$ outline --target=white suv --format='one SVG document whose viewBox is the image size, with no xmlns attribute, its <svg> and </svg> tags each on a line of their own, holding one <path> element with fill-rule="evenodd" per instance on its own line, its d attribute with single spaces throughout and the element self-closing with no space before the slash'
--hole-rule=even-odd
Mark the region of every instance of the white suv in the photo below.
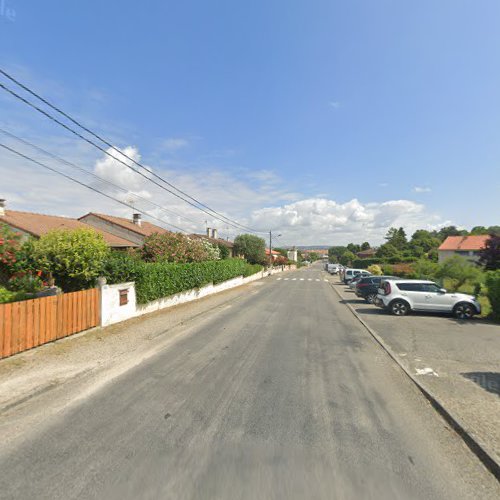
<svg viewBox="0 0 500 500">
<path fill-rule="evenodd" d="M 400 316 L 407 315 L 411 310 L 422 311 L 441 312 L 452 313 L 459 319 L 468 319 L 481 312 L 481 306 L 474 296 L 465 294 L 448 292 L 432 281 L 416 280 L 384 280 L 378 290 L 377 299 L 374 303 L 378 306 L 389 310 L 392 314 Z"/>
</svg>

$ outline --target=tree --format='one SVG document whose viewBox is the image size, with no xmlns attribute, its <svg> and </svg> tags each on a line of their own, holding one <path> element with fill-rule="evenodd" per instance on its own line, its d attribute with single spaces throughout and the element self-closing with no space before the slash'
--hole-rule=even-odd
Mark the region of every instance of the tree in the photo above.
<svg viewBox="0 0 500 500">
<path fill-rule="evenodd" d="M 320 259 L 320 254 L 319 254 L 316 252 L 309 252 L 308 257 L 310 262 L 314 262 Z"/>
<path fill-rule="evenodd" d="M 229 258 L 230 254 L 229 248 L 226 245 L 219 243 L 218 246 L 220 257 L 220 259 L 225 259 Z"/>
<path fill-rule="evenodd" d="M 495 270 L 500 269 L 500 236 L 496 235 L 491 235 L 489 239 L 486 242 L 484 248 L 479 251 L 479 263 L 484 266 L 485 270 Z"/>
<path fill-rule="evenodd" d="M 264 239 L 254 235 L 248 234 L 237 235 L 234 241 L 234 249 L 238 255 L 243 255 L 250 264 L 266 264 L 266 255 L 265 251 L 266 247 Z"/>
<path fill-rule="evenodd" d="M 361 251 L 367 250 L 371 248 L 370 244 L 368 243 L 370 242 L 363 242 L 361 245 Z"/>
<path fill-rule="evenodd" d="M 454 256 L 447 259 L 441 264 L 439 266 L 436 275 L 439 278 L 448 278 L 451 283 L 451 291 L 458 291 L 465 283 L 475 284 L 480 282 L 481 278 L 481 272 L 479 268 L 471 263 L 466 259 L 460 256 Z"/>
<path fill-rule="evenodd" d="M 456 226 L 451 225 L 453 226 L 447 226 L 440 229 L 437 233 L 437 237 L 442 241 L 443 241 L 449 236 L 463 236 L 467 235 L 467 231 L 465 230 L 460 230 L 456 228 Z"/>
<path fill-rule="evenodd" d="M 407 241 L 406 234 L 403 227 L 401 227 L 398 229 L 392 226 L 388 231 L 385 237 L 386 241 L 398 250 L 403 250 L 407 247 L 408 243 Z"/>
<path fill-rule="evenodd" d="M 402 257 L 400 251 L 391 243 L 389 242 L 384 244 L 379 247 L 376 253 L 376 256 L 380 258 L 387 259 L 394 258 L 394 259 Z"/>
<path fill-rule="evenodd" d="M 476 226 L 472 228 L 469 234 L 472 235 L 482 235 L 489 234 L 487 228 L 483 226 Z"/>
<path fill-rule="evenodd" d="M 500 236 L 500 226 L 496 225 L 494 226 L 489 226 L 485 234 L 495 235 L 496 236 Z"/>
<path fill-rule="evenodd" d="M 414 275 L 416 279 L 436 280 L 439 265 L 438 264 L 426 258 L 423 258 L 418 260 L 414 263 L 412 265 L 414 271 Z"/>
<path fill-rule="evenodd" d="M 342 255 L 339 260 L 339 263 L 343 265 L 343 266 L 347 266 L 351 264 L 354 259 L 357 258 L 355 254 L 348 250 L 346 250 Z"/>
<path fill-rule="evenodd" d="M 329 262 L 334 263 L 340 262 L 340 259 L 343 254 L 347 249 L 345 246 L 333 246 L 328 249 Z"/>
<path fill-rule="evenodd" d="M 356 253 L 360 251 L 361 249 L 360 245 L 352 243 L 349 243 L 347 246 L 347 250 L 353 253 Z"/>
<path fill-rule="evenodd" d="M 65 291 L 74 291 L 94 286 L 96 279 L 102 271 L 109 253 L 109 249 L 102 235 L 91 229 L 85 229 L 69 230 L 56 230 L 48 232 L 33 244 L 33 258 L 38 268 L 52 275 L 55 279 L 57 284 Z"/>
</svg>

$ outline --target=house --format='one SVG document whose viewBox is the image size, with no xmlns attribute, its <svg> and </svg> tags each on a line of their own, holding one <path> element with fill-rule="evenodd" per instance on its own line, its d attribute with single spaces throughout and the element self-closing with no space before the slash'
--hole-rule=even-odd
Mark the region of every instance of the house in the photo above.
<svg viewBox="0 0 500 500">
<path fill-rule="evenodd" d="M 215 246 L 221 245 L 226 247 L 229 251 L 229 257 L 237 257 L 234 250 L 234 243 L 228 240 L 225 240 L 221 238 L 218 238 L 218 233 L 217 229 L 207 228 L 206 234 L 199 234 L 195 233 L 188 236 L 191 238 L 198 239 L 202 239 L 207 241 Z"/>
<path fill-rule="evenodd" d="M 491 237 L 488 235 L 474 235 L 470 236 L 450 236 L 445 239 L 438 249 L 438 260 L 441 264 L 445 259 L 457 255 L 464 257 L 473 262 L 477 262 L 479 258 L 479 250 L 484 248 L 486 241 Z"/>
<path fill-rule="evenodd" d="M 377 250 L 372 248 L 368 248 L 370 249 L 363 250 L 361 251 L 356 254 L 359 259 L 370 258 L 374 258 L 376 254 Z"/>
<path fill-rule="evenodd" d="M 25 240 L 30 236 L 38 238 L 52 230 L 61 229 L 73 230 L 82 228 L 89 229 L 91 226 L 76 219 L 66 217 L 11 210 L 6 210 L 5 205 L 5 200 L 0 200 L 0 223 L 4 223 L 17 233 L 21 235 L 21 239 Z M 93 228 L 98 233 L 102 235 L 107 244 L 112 248 L 119 249 L 133 248 L 139 246 L 132 241 L 101 229 Z"/>
<path fill-rule="evenodd" d="M 97 229 L 108 232 L 116 236 L 133 242 L 135 246 L 142 246 L 146 237 L 156 233 L 172 233 L 162 227 L 156 225 L 146 221 L 142 221 L 141 213 L 134 213 L 132 219 L 91 212 L 77 219 L 80 221 Z"/>
<path fill-rule="evenodd" d="M 271 250 L 271 253 L 273 261 L 277 259 L 281 254 L 280 252 L 273 250 Z M 268 248 L 265 249 L 266 256 L 269 260 L 270 253 L 270 249 Z"/>
</svg>

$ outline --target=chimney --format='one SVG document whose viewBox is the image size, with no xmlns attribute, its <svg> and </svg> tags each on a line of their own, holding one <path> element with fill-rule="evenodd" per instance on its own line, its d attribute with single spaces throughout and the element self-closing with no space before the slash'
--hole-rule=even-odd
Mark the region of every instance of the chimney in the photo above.
<svg viewBox="0 0 500 500">
<path fill-rule="evenodd" d="M 0 199 L 0 216 L 4 216 L 5 214 L 5 208 L 6 200 L 4 199 Z"/>
<path fill-rule="evenodd" d="M 206 232 L 207 237 L 210 238 L 211 236 L 211 229 L 207 227 Z"/>
<path fill-rule="evenodd" d="M 214 239 L 218 239 L 218 233 L 217 229 L 212 229 L 212 238 Z"/>
<path fill-rule="evenodd" d="M 141 214 L 139 213 L 134 213 L 133 216 L 133 223 L 139 226 L 141 226 Z"/>
</svg>

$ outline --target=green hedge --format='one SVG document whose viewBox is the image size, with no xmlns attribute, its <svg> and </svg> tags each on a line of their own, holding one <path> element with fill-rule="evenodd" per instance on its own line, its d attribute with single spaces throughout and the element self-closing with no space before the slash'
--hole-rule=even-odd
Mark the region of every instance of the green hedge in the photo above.
<svg viewBox="0 0 500 500">
<path fill-rule="evenodd" d="M 492 309 L 492 314 L 496 320 L 500 320 L 500 269 L 495 271 L 491 271 L 486 273 L 487 296 L 490 302 Z"/>
<path fill-rule="evenodd" d="M 151 301 L 212 283 L 217 284 L 242 275 L 246 277 L 256 273 L 263 268 L 259 265 L 251 265 L 241 259 L 228 259 L 196 263 L 177 264 L 173 263 L 147 263 L 134 260 L 129 261 L 130 267 L 125 270 L 121 259 L 120 262 L 114 262 L 108 268 L 107 278 L 109 283 L 117 283 L 122 278 L 126 278 L 125 281 L 135 281 L 137 302 L 143 304 Z"/>
<path fill-rule="evenodd" d="M 367 269 L 370 265 L 379 264 L 383 262 L 383 259 L 379 258 L 365 258 L 363 259 L 354 259 L 352 262 L 352 268 L 359 269 Z"/>
</svg>

